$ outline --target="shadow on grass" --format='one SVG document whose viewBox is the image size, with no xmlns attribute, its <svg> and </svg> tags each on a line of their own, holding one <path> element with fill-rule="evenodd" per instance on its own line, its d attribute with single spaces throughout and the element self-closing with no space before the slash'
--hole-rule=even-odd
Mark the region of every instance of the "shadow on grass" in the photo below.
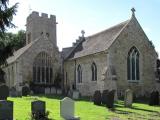
<svg viewBox="0 0 160 120">
<path fill-rule="evenodd" d="M 152 112 L 159 113 L 159 112 L 152 110 L 145 109 L 136 107 L 132 106 L 134 107 L 131 107 L 131 109 L 144 111 L 148 112 Z"/>
</svg>

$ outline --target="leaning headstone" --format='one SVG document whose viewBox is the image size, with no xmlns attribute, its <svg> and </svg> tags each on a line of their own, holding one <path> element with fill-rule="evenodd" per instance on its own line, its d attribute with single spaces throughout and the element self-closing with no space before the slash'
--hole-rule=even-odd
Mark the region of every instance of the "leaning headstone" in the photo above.
<svg viewBox="0 0 160 120">
<path fill-rule="evenodd" d="M 74 116 L 75 112 L 75 108 L 74 101 L 70 98 L 66 97 L 60 101 L 60 113 L 61 117 L 62 117 L 66 120 L 78 120 L 81 118 L 77 117 Z"/>
<path fill-rule="evenodd" d="M 75 90 L 74 89 L 72 96 L 72 98 L 76 100 L 77 99 L 79 99 L 79 91 Z"/>
<path fill-rule="evenodd" d="M 110 90 L 107 96 L 107 98 L 106 107 L 111 108 L 115 107 L 114 106 L 114 100 L 115 90 L 112 90 L 111 92 Z"/>
<path fill-rule="evenodd" d="M 9 90 L 8 86 L 7 86 L 3 84 L 4 85 L 0 85 L 0 100 L 7 100 L 7 98 L 9 95 Z"/>
<path fill-rule="evenodd" d="M 106 104 L 107 100 L 108 90 L 103 90 L 102 95 L 102 104 Z"/>
<path fill-rule="evenodd" d="M 30 90 L 28 86 L 24 86 L 23 88 L 22 86 L 22 96 L 26 96 L 30 94 Z"/>
<path fill-rule="evenodd" d="M 36 100 L 38 101 L 33 101 L 31 104 L 32 117 L 33 115 L 35 119 L 42 119 L 45 115 L 46 106 L 44 101 Z"/>
<path fill-rule="evenodd" d="M 125 91 L 125 95 L 124 102 L 125 107 L 131 107 L 132 105 L 133 99 L 133 95 L 132 90 L 128 89 Z"/>
<path fill-rule="evenodd" d="M 0 120 L 13 120 L 13 102 L 11 101 L 4 100 L 0 100 Z"/>
<path fill-rule="evenodd" d="M 97 92 L 96 90 L 93 96 L 93 101 L 95 105 L 101 105 L 101 101 L 102 101 L 101 97 L 101 93 L 98 89 Z"/>
</svg>

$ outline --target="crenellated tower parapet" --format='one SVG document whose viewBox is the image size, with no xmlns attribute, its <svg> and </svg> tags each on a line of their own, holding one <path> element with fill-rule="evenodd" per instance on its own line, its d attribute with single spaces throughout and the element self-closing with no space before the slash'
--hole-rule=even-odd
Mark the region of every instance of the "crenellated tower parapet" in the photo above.
<svg viewBox="0 0 160 120">
<path fill-rule="evenodd" d="M 40 16 L 39 12 L 34 11 L 27 17 L 26 32 L 26 44 L 28 44 L 32 41 L 33 41 L 42 35 L 46 35 L 53 43 L 54 44 L 57 46 L 56 28 L 56 16 L 54 15 L 47 16 L 49 15 L 45 13 L 42 13 Z"/>
</svg>

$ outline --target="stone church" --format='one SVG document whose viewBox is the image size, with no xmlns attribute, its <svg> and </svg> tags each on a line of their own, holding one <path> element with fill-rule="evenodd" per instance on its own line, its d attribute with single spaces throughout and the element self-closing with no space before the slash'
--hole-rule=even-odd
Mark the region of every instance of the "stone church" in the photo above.
<svg viewBox="0 0 160 120">
<path fill-rule="evenodd" d="M 131 18 L 105 30 L 87 37 L 84 37 L 84 31 L 82 31 L 82 36 L 78 38 L 72 47 L 64 48 L 60 53 L 57 46 L 56 29 L 56 17 L 52 14 L 49 18 L 47 14 L 42 13 L 41 17 L 38 12 L 34 12 L 27 18 L 26 31 L 26 46 L 25 46 L 14 53 L 11 57 L 7 59 L 8 66 L 4 68 L 6 73 L 6 83 L 10 88 L 14 86 L 17 90 L 21 90 L 19 86 L 25 82 L 31 81 L 34 83 L 39 85 L 44 84 L 49 85 L 54 83 L 56 78 L 56 74 L 61 73 L 63 77 L 62 76 L 61 86 L 65 91 L 77 89 L 80 92 L 82 96 L 89 96 L 93 95 L 94 91 L 99 90 L 116 90 L 119 96 L 123 95 L 126 89 L 131 88 L 137 96 L 142 95 L 147 95 L 151 90 L 156 89 L 157 82 L 155 74 L 156 70 L 156 61 L 158 56 L 153 46 L 144 32 L 138 21 L 135 16 L 135 11 L 136 10 L 132 9 L 132 14 Z"/>
</svg>

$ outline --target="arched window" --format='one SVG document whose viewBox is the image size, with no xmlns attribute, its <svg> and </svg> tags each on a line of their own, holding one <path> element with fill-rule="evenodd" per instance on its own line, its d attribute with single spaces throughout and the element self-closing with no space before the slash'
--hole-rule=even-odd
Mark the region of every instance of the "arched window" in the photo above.
<svg viewBox="0 0 160 120">
<path fill-rule="evenodd" d="M 92 74 L 92 81 L 96 81 L 97 79 L 97 68 L 95 63 L 93 62 L 91 66 Z"/>
<path fill-rule="evenodd" d="M 52 82 L 53 68 L 53 66 L 52 68 L 53 64 L 52 60 L 50 56 L 44 52 L 41 52 L 41 54 L 40 52 L 34 60 L 33 67 L 33 81 L 34 83 L 38 83 L 39 85 L 39 83 L 48 84 Z"/>
<path fill-rule="evenodd" d="M 134 81 L 135 79 L 135 81 L 140 79 L 139 68 L 139 52 L 136 47 L 132 47 L 128 53 L 127 62 L 127 74 L 128 80 Z"/>
<path fill-rule="evenodd" d="M 78 65 L 77 72 L 77 77 L 78 83 L 82 83 L 82 70 L 80 65 Z"/>
</svg>

